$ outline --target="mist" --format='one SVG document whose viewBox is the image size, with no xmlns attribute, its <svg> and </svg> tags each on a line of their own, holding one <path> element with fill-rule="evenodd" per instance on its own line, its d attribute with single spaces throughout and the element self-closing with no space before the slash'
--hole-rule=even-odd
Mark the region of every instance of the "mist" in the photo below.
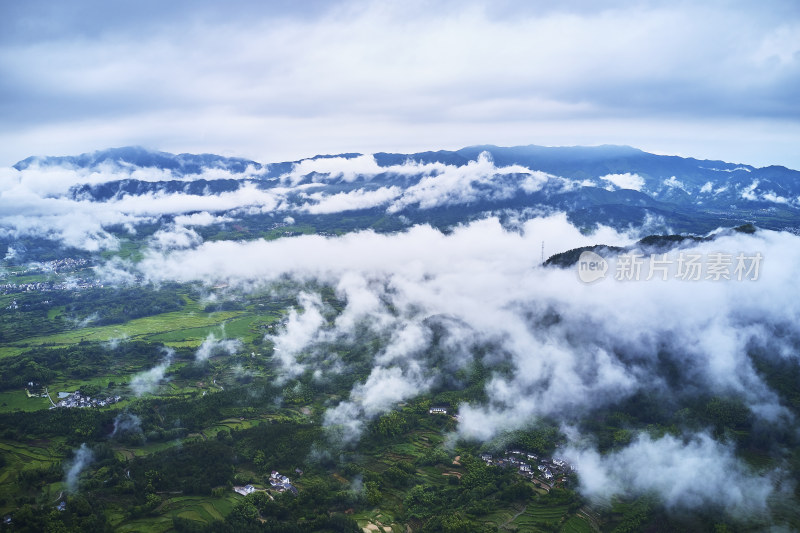
<svg viewBox="0 0 800 533">
<path fill-rule="evenodd" d="M 383 235 L 364 230 L 335 238 L 308 236 L 270 241 L 204 243 L 192 249 L 148 253 L 135 272 L 154 283 L 163 280 L 223 282 L 248 290 L 288 275 L 301 282 L 314 281 L 330 285 L 345 307 L 333 315 L 315 292 L 302 291 L 282 330 L 270 336 L 280 380 L 290 379 L 310 369 L 317 380 L 346 371 L 348 365 L 325 349 L 332 340 L 356 343 L 366 335 L 382 339 L 379 350 L 371 355 L 372 368 L 367 378 L 355 384 L 347 397 L 327 409 L 322 422 L 343 445 L 356 443 L 370 420 L 419 395 L 462 385 L 452 376 L 469 369 L 479 351 L 490 374 L 484 387 L 487 401 L 460 404 L 456 437 L 484 442 L 506 431 L 528 427 L 544 416 L 572 429 L 585 415 L 639 394 L 656 395 L 666 406 L 709 395 L 740 397 L 750 412 L 768 424 L 792 423 L 793 415 L 755 369 L 748 352 L 760 346 L 769 357 L 796 359 L 800 302 L 787 290 L 799 276 L 800 237 L 787 233 L 761 230 L 752 235 L 720 232 L 713 241 L 685 244 L 680 251 L 706 256 L 719 252 L 763 255 L 759 279 L 687 281 L 675 278 L 632 281 L 614 279 L 618 263 L 613 257 L 607 279 L 591 284 L 581 282 L 575 269 L 544 268 L 539 265 L 541 241 L 553 252 L 599 243 L 627 247 L 636 237 L 601 226 L 594 234 L 583 234 L 559 214 L 523 222 L 519 231 L 508 231 L 492 217 L 461 226 L 446 234 L 427 226 L 414 226 L 399 234 Z M 657 491 L 670 505 L 703 506 L 704 498 L 671 499 L 670 486 L 656 481 L 663 474 L 655 468 L 632 479 L 613 477 L 615 461 L 636 464 L 658 447 L 664 472 L 670 472 L 684 454 L 704 455 L 706 468 L 681 473 L 688 484 L 740 493 L 757 505 L 772 493 L 772 477 L 753 473 L 735 457 L 726 443 L 715 441 L 703 430 L 688 430 L 683 440 L 641 437 L 610 455 L 601 455 L 573 430 L 568 443 L 597 476 L 581 482 L 584 493 Z M 705 470 L 738 473 L 721 487 L 722 478 L 702 477 Z"/>
<path fill-rule="evenodd" d="M 94 459 L 94 455 L 84 442 L 75 453 L 73 458 L 65 469 L 66 474 L 65 479 L 66 488 L 68 492 L 72 493 L 76 491 L 78 487 L 79 476 L 83 471 Z"/>
<path fill-rule="evenodd" d="M 776 472 L 756 473 L 736 459 L 731 446 L 716 441 L 707 434 L 699 434 L 683 440 L 669 435 L 656 439 L 641 434 L 629 447 L 602 456 L 594 450 L 578 450 L 570 447 L 564 454 L 578 469 L 584 494 L 596 501 L 608 504 L 613 494 L 639 494 L 653 492 L 659 494 L 667 507 L 685 509 L 718 507 L 733 515 L 743 517 L 764 513 L 775 482 Z"/>
<path fill-rule="evenodd" d="M 141 419 L 137 415 L 127 412 L 121 412 L 113 419 L 113 429 L 111 435 L 112 438 L 123 435 L 125 433 L 141 433 Z"/>
<path fill-rule="evenodd" d="M 482 153 L 473 161 L 461 166 L 438 163 L 423 163 L 410 160 L 400 164 L 380 166 L 372 155 L 301 160 L 272 182 L 252 170 L 236 174 L 222 169 L 205 169 L 201 174 L 177 175 L 168 170 L 107 162 L 86 169 L 66 164 L 33 164 L 20 170 L 13 168 L 0 169 L 0 238 L 41 237 L 57 241 L 63 245 L 89 251 L 117 250 L 121 241 L 115 233 L 121 227 L 133 235 L 139 225 L 173 220 L 151 237 L 150 247 L 161 250 L 195 247 L 203 241 L 194 228 L 237 221 L 238 217 L 257 214 L 286 215 L 293 213 L 330 214 L 362 209 L 380 208 L 390 215 L 409 209 L 430 209 L 443 206 L 464 205 L 480 200 L 506 200 L 517 194 L 530 194 L 545 189 L 553 193 L 595 184 L 574 181 L 518 165 L 496 166 L 488 153 Z M 198 179 L 238 180 L 237 189 L 213 193 L 205 189 L 202 194 L 156 190 L 137 194 L 119 193 L 105 200 L 96 200 L 88 193 L 75 193 L 81 188 L 131 180 L 155 183 L 173 181 L 191 182 Z M 381 174 L 401 181 L 402 185 L 374 186 L 370 182 Z M 340 183 L 348 184 L 349 190 L 339 192 Z"/>
<path fill-rule="evenodd" d="M 134 375 L 128 385 L 137 397 L 153 392 L 163 382 L 166 372 L 171 365 L 174 354 L 174 350 L 165 347 L 165 355 L 162 361 L 157 365 L 147 370 Z"/>
<path fill-rule="evenodd" d="M 242 347 L 242 342 L 237 339 L 217 339 L 213 333 L 210 333 L 195 353 L 195 358 L 196 362 L 203 362 L 213 356 L 222 354 L 233 355 Z"/>
</svg>

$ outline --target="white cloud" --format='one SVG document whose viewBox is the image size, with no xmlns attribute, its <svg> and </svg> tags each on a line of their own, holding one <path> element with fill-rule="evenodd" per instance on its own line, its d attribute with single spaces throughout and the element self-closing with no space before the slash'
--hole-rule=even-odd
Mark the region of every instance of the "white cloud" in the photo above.
<svg viewBox="0 0 800 533">
<path fill-rule="evenodd" d="M 663 184 L 669 188 L 677 188 L 683 190 L 688 193 L 689 192 L 686 187 L 684 183 L 679 180 L 674 176 L 671 177 L 663 181 Z M 703 192 L 702 188 L 700 192 Z"/>
<path fill-rule="evenodd" d="M 195 354 L 195 361 L 202 362 L 213 356 L 222 354 L 233 355 L 237 353 L 242 348 L 242 342 L 237 339 L 217 339 L 213 333 L 210 333 L 197 350 Z"/>
<path fill-rule="evenodd" d="M 222 215 L 216 216 L 206 211 L 194 213 L 188 215 L 179 215 L 174 218 L 174 223 L 179 226 L 207 226 L 209 225 L 233 221 L 235 219 Z"/>
<path fill-rule="evenodd" d="M 422 210 L 442 205 L 462 204 L 480 200 L 498 200 L 510 198 L 516 193 L 519 187 L 528 193 L 540 190 L 546 180 L 556 177 L 540 172 L 533 172 L 528 168 L 518 165 L 496 167 L 488 152 L 482 152 L 477 159 L 462 166 L 445 166 L 440 173 L 424 177 L 417 183 L 407 188 L 401 197 L 389 207 L 388 212 L 397 212 L 409 206 L 417 206 Z M 497 178 L 513 174 L 521 174 L 526 175 L 521 185 L 502 182 Z"/>
<path fill-rule="evenodd" d="M 209 14 L 210 8 L 171 11 L 155 22 L 120 16 L 111 9 L 94 27 L 108 27 L 108 20 L 121 20 L 114 31 L 85 34 L 69 16 L 49 14 L 7 21 L 7 39 L 0 61 L 10 80 L 6 126 L 0 133 L 5 165 L 34 153 L 73 153 L 110 145 L 140 144 L 180 151 L 247 154 L 254 159 L 289 160 L 315 153 L 446 148 L 489 142 L 508 144 L 637 144 L 647 148 L 763 164 L 794 162 L 798 125 L 785 117 L 795 115 L 791 62 L 796 11 L 780 0 L 771 0 L 763 10 L 739 1 L 735 10 L 716 3 L 617 2 L 601 7 L 575 4 L 507 3 L 499 7 L 481 1 L 433 6 L 427 3 L 343 2 L 317 10 L 288 10 L 278 18 L 250 5 Z M 693 87 L 689 92 L 669 87 Z"/>
<path fill-rule="evenodd" d="M 149 241 L 150 246 L 157 250 L 161 250 L 189 248 L 199 245 L 203 240 L 194 230 L 180 226 L 171 228 L 166 228 L 156 231 Z"/>
<path fill-rule="evenodd" d="M 581 491 L 587 496 L 608 502 L 613 495 L 627 495 L 654 492 L 660 495 L 668 507 L 707 508 L 711 505 L 720 506 L 733 515 L 744 517 L 765 513 L 768 499 L 772 495 L 774 482 L 770 475 L 757 474 L 751 471 L 736 458 L 731 447 L 715 441 L 707 434 L 700 434 L 685 441 L 670 435 L 655 440 L 642 434 L 630 445 L 606 455 L 600 455 L 593 449 L 583 450 L 571 448 L 564 455 L 577 466 L 581 480 Z"/>
<path fill-rule="evenodd" d="M 273 358 L 279 362 L 284 373 L 289 377 L 297 376 L 305 370 L 306 366 L 301 362 L 299 357 L 302 351 L 317 338 L 325 321 L 321 311 L 323 307 L 322 302 L 318 295 L 309 293 L 301 293 L 298 297 L 298 303 L 303 310 L 291 309 L 283 330 L 276 335 L 268 335 L 266 339 L 272 341 L 274 348 Z"/>
<path fill-rule="evenodd" d="M 372 155 L 361 155 L 351 158 L 337 157 L 327 158 L 305 159 L 293 165 L 292 171 L 280 178 L 295 183 L 310 173 L 325 174 L 327 179 L 340 179 L 347 182 L 353 181 L 360 176 L 372 176 L 383 171 Z"/>
<path fill-rule="evenodd" d="M 106 230 L 111 226 L 123 226 L 129 233 L 135 233 L 137 224 L 156 222 L 161 216 L 174 217 L 174 225 L 159 230 L 150 241 L 154 247 L 192 247 L 200 242 L 199 234 L 191 228 L 234 221 L 234 216 L 290 213 L 331 214 L 350 210 L 383 207 L 391 214 L 407 207 L 427 209 L 443 205 L 466 204 L 480 200 L 504 200 L 518 194 L 533 194 L 548 186 L 553 191 L 568 190 L 578 185 L 572 181 L 517 165 L 498 167 L 486 153 L 462 166 L 439 163 L 422 163 L 409 160 L 397 165 L 378 167 L 372 155 L 353 158 L 324 158 L 299 162 L 292 172 L 284 176 L 283 185 L 263 189 L 254 181 L 243 181 L 236 190 L 215 193 L 191 194 L 184 192 L 168 192 L 158 189 L 140 194 L 115 195 L 105 201 L 96 200 L 88 193 L 74 197 L 68 192 L 90 174 L 95 183 L 127 179 L 138 171 L 126 166 L 101 164 L 102 171 L 51 166 L 42 171 L 37 165 L 21 171 L 6 169 L 7 179 L 0 182 L 0 234 L 17 238 L 28 235 L 60 240 L 66 245 L 93 251 L 118 248 L 119 242 Z M 327 183 L 299 183 L 312 170 L 318 182 L 334 181 L 341 178 L 352 181 L 357 174 L 369 182 L 378 173 L 390 175 L 401 183 L 374 188 L 368 184 L 339 192 L 330 192 Z M 168 170 L 140 169 L 154 179 L 173 179 Z M 227 171 L 211 169 L 199 175 L 221 172 L 220 178 L 229 179 Z"/>
<path fill-rule="evenodd" d="M 751 201 L 758 201 L 758 195 L 754 193 L 755 189 L 759 186 L 759 180 L 754 180 L 753 182 L 742 190 L 740 194 L 743 199 Z"/>
<path fill-rule="evenodd" d="M 311 369 L 318 380 L 347 370 L 347 364 L 325 348 L 332 339 L 354 339 L 366 329 L 383 339 L 367 378 L 355 384 L 348 397 L 328 409 L 323 422 L 344 442 L 355 442 L 368 420 L 437 385 L 460 386 L 451 381 L 459 369 L 469 368 L 477 346 L 490 346 L 483 363 L 492 371 L 500 362 L 511 371 L 493 372 L 486 384 L 487 402 L 460 405 L 458 432 L 465 437 L 488 439 L 505 430 L 524 427 L 543 415 L 570 425 L 597 407 L 615 403 L 641 390 L 672 400 L 701 389 L 705 395 L 736 395 L 765 423 L 790 424 L 793 418 L 754 368 L 747 351 L 758 345 L 778 357 L 796 358 L 789 337 L 775 338 L 773 328 L 793 328 L 800 319 L 800 304 L 784 289 L 796 279 L 800 256 L 798 236 L 762 230 L 753 235 L 721 234 L 712 242 L 698 243 L 685 250 L 707 255 L 721 250 L 732 254 L 761 252 L 764 258 L 759 281 L 663 281 L 618 282 L 610 278 L 592 285 L 581 284 L 574 270 L 538 269 L 541 241 L 545 239 L 549 253 L 595 243 L 630 245 L 633 239 L 606 228 L 585 236 L 559 215 L 524 222 L 519 233 L 505 231 L 496 219 L 478 221 L 445 234 L 423 225 L 389 236 L 363 231 L 332 239 L 310 236 L 274 241 L 204 243 L 196 249 L 149 255 L 139 266 L 148 279 L 239 283 L 268 282 L 288 273 L 299 280 L 316 279 L 332 285 L 346 306 L 332 323 L 319 297 L 307 292 L 299 296 L 301 311 L 291 311 L 283 331 L 271 337 L 284 379 Z M 701 506 L 712 499 L 697 495 L 717 481 L 719 472 L 731 472 L 739 477 L 722 492 L 735 500 L 751 497 L 756 509 L 772 489 L 771 479 L 750 475 L 727 447 L 698 434 L 684 442 L 667 438 L 650 442 L 645 437 L 607 458 L 582 448 L 582 461 L 596 472 L 597 480 L 587 478 L 583 491 L 659 491 L 671 505 Z M 681 474 L 683 453 L 696 468 L 701 457 L 713 477 L 696 480 L 697 490 L 687 489 L 683 499 L 661 477 Z M 630 474 L 618 473 L 615 462 L 648 462 L 655 448 L 663 452 L 653 469 Z M 662 373 L 665 356 L 680 374 L 677 384 Z"/>
<path fill-rule="evenodd" d="M 789 200 L 786 198 L 777 194 L 772 191 L 768 191 L 762 194 L 762 199 L 775 203 L 784 204 L 788 204 Z"/>
<path fill-rule="evenodd" d="M 610 183 L 620 189 L 630 189 L 640 191 L 645 184 L 644 178 L 634 173 L 624 173 L 622 174 L 608 174 L 600 177 L 599 179 Z"/>
<path fill-rule="evenodd" d="M 166 349 L 166 353 L 161 363 L 147 370 L 134 375 L 129 384 L 131 389 L 137 397 L 154 392 L 164 379 L 165 374 L 167 370 L 171 365 L 174 355 L 174 351 L 170 349 Z"/>
<path fill-rule="evenodd" d="M 342 212 L 352 210 L 369 208 L 381 206 L 402 195 L 402 191 L 399 187 L 393 186 L 391 187 L 384 187 L 374 190 L 366 190 L 360 189 L 353 191 L 328 195 L 321 193 L 312 193 L 305 196 L 310 200 L 316 203 L 306 203 L 300 206 L 300 210 L 313 214 L 325 214 Z"/>
<path fill-rule="evenodd" d="M 83 442 L 75 453 L 73 459 L 64 465 L 69 467 L 65 469 L 65 484 L 68 492 L 72 493 L 76 491 L 78 486 L 79 477 L 81 473 L 94 459 L 94 455 L 91 449 L 87 447 Z"/>
<path fill-rule="evenodd" d="M 227 242 L 206 242 L 193 251 L 179 251 L 168 255 L 150 254 L 140 264 L 141 271 L 152 279 L 210 279 L 235 281 L 245 279 L 272 279 L 288 271 L 300 276 L 316 276 L 353 270 L 363 273 L 404 273 L 413 277 L 421 277 L 430 269 L 436 272 L 479 270 L 486 265 L 493 265 L 504 271 L 522 268 L 520 260 L 534 266 L 538 262 L 542 239 L 553 253 L 584 245 L 590 245 L 602 238 L 615 245 L 633 240 L 604 226 L 597 235 L 584 235 L 568 223 L 564 214 L 526 222 L 525 227 L 530 229 L 522 236 L 504 231 L 496 219 L 483 220 L 462 228 L 456 228 L 450 237 L 427 226 L 416 226 L 398 235 L 384 235 L 366 231 L 348 234 L 336 239 L 328 239 L 318 236 L 303 236 L 273 241 Z M 515 247 L 523 248 L 514 252 L 515 262 L 503 267 L 508 251 Z"/>
</svg>

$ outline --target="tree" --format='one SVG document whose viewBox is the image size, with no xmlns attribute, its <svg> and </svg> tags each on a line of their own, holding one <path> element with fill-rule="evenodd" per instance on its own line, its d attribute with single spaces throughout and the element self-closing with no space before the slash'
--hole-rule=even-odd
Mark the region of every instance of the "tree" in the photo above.
<svg viewBox="0 0 800 533">
<path fill-rule="evenodd" d="M 248 500 L 246 499 L 237 502 L 226 520 L 228 523 L 235 524 L 240 524 L 242 525 L 251 523 L 258 519 L 259 515 L 258 509 Z"/>
<path fill-rule="evenodd" d="M 373 431 L 379 436 L 385 438 L 398 436 L 406 432 L 408 426 L 408 422 L 404 415 L 396 411 L 393 411 L 379 418 L 373 427 Z"/>
<path fill-rule="evenodd" d="M 377 482 L 366 482 L 365 485 L 366 496 L 367 500 L 371 505 L 375 506 L 379 504 L 383 497 Z"/>
</svg>

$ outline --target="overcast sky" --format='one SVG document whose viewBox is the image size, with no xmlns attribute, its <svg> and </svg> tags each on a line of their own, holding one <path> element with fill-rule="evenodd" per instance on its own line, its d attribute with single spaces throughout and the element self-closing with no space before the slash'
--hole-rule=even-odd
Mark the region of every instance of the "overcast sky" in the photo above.
<svg viewBox="0 0 800 533">
<path fill-rule="evenodd" d="M 207 152 L 248 157 L 265 162 L 295 159 L 321 153 L 454 149 L 473 144 L 522 145 L 629 144 L 649 151 L 762 165 L 781 164 L 800 169 L 800 6 L 796 0 L 693 2 L 562 1 L 352 2 L 191 2 L 79 0 L 60 2 L 0 0 L 0 167 L 31 155 L 62 155 L 133 144 L 169 151 Z"/>
</svg>

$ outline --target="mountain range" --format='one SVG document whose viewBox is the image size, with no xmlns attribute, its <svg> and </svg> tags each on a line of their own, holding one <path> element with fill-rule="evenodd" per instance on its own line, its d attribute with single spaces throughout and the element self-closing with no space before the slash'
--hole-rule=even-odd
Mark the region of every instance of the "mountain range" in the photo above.
<svg viewBox="0 0 800 533">
<path fill-rule="evenodd" d="M 417 223 L 427 223 L 442 229 L 487 216 L 497 216 L 507 226 L 544 214 L 564 212 L 572 224 L 590 230 L 600 224 L 623 230 L 642 227 L 642 233 L 704 234 L 718 228 L 752 224 L 764 228 L 797 232 L 800 225 L 800 172 L 780 166 L 756 167 L 744 164 L 652 154 L 627 146 L 564 147 L 480 145 L 453 151 L 322 155 L 295 161 L 268 163 L 209 154 L 174 154 L 137 147 L 116 148 L 73 156 L 27 158 L 13 166 L 22 184 L 31 176 L 45 175 L 45 180 L 30 178 L 36 198 L 62 202 L 64 211 L 93 213 L 101 205 L 125 215 L 118 220 L 111 216 L 94 232 L 115 231 L 121 223 L 129 228 L 158 219 L 169 222 L 174 217 L 201 213 L 222 218 L 209 225 L 230 228 L 231 217 L 239 222 L 237 228 L 260 231 L 285 219 L 322 233 L 358 230 L 396 231 Z M 0 217 L 3 240 L 29 236 L 18 218 Z M 43 202 L 41 214 L 33 206 L 27 214 L 45 219 L 51 215 Z M 58 228 L 36 228 L 37 238 L 59 233 Z"/>
</svg>

